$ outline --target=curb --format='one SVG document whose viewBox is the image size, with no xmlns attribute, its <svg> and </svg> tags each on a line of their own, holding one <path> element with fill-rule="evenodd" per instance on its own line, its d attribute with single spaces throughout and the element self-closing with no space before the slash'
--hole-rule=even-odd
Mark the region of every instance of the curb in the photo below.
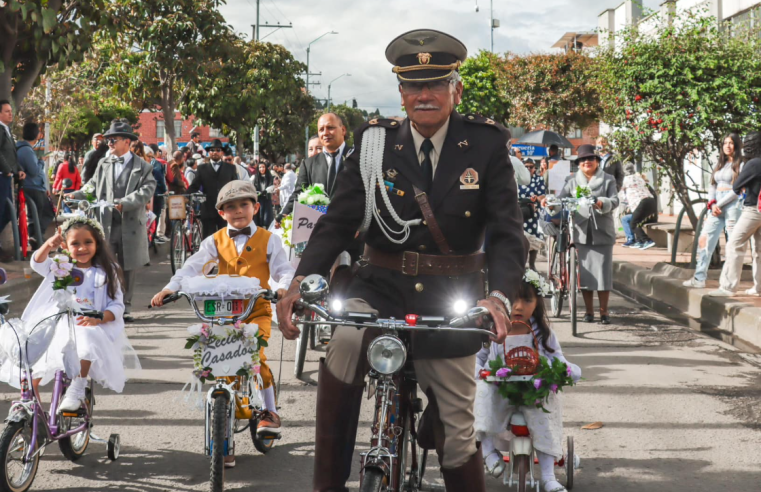
<svg viewBox="0 0 761 492">
<path fill-rule="evenodd" d="M 627 262 L 614 261 L 613 272 L 614 288 L 625 293 L 630 292 L 668 306 L 679 312 L 704 324 L 720 329 L 756 347 L 761 347 L 761 308 L 740 298 L 727 298 L 711 297 L 706 294 L 713 289 L 699 289 L 683 287 L 682 282 L 692 277 L 692 270 L 677 267 L 664 263 L 658 263 L 652 269 Z"/>
</svg>

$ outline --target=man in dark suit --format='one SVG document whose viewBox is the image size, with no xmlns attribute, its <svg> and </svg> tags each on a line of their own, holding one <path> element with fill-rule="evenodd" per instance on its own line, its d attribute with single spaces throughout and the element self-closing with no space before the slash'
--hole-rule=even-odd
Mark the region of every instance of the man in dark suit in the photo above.
<svg viewBox="0 0 761 492">
<path fill-rule="evenodd" d="M 227 223 L 219 215 L 215 207 L 217 196 L 222 187 L 231 181 L 238 179 L 238 174 L 235 166 L 227 164 L 222 160 L 224 152 L 223 145 L 219 139 L 214 139 L 208 149 L 210 157 L 210 162 L 199 165 L 195 178 L 188 189 L 188 193 L 196 193 L 201 191 L 208 197 L 201 209 L 201 219 L 204 238 L 210 236 L 220 229 L 226 227 Z"/>
<path fill-rule="evenodd" d="M 517 197 L 517 187 L 507 149 L 510 132 L 492 120 L 476 115 L 461 116 L 454 109 L 461 100 L 463 87 L 457 70 L 468 55 L 464 44 L 449 35 L 434 30 L 418 30 L 403 34 L 390 44 L 385 53 L 399 79 L 399 88 L 408 120 L 370 120 L 355 132 L 356 151 L 347 159 L 328 211 L 316 224 L 287 296 L 277 304 L 280 331 L 289 340 L 300 334 L 291 319 L 300 281 L 307 275 L 327 270 L 335 257 L 351 243 L 357 230 L 366 228 L 364 260 L 349 288 L 353 298 L 343 304 L 348 312 L 377 312 L 381 317 L 403 319 L 408 314 L 448 316 L 452 314 L 453 295 L 470 303 L 486 307 L 495 321 L 496 341 L 504 341 L 509 311 L 524 272 L 527 249 Z M 482 454 L 475 440 L 473 407 L 476 387 L 473 373 L 481 339 L 467 334 L 425 334 L 418 331 L 411 339 L 411 349 L 417 380 L 429 403 L 417 435 L 422 446 L 436 448 L 447 491 L 485 491 Z M 364 381 L 367 371 L 366 348 L 373 336 L 368 330 L 337 326 L 319 370 L 313 491 L 345 491 L 350 472 Z M 383 173 L 365 188 L 363 175 L 375 176 Z"/>
<path fill-rule="evenodd" d="M 600 165 L 605 172 L 613 176 L 616 182 L 617 190 L 620 191 L 623 186 L 624 175 L 623 166 L 619 158 L 611 152 L 608 139 L 604 136 L 599 136 L 596 143 L 596 150 L 602 159 L 601 164 Z"/>
<path fill-rule="evenodd" d="M 13 119 L 13 111 L 11 103 L 7 100 L 0 100 L 0 233 L 11 220 L 11 212 L 8 206 L 8 198 L 13 199 L 13 176 L 17 175 L 19 179 L 24 179 L 25 173 L 21 171 L 17 161 L 16 146 L 12 135 L 10 129 Z M 0 251 L 0 261 L 6 262 L 13 261 L 13 255 Z"/>
<path fill-rule="evenodd" d="M 349 148 L 345 143 L 346 129 L 340 117 L 333 113 L 327 113 L 318 118 L 318 136 L 323 145 L 323 151 L 307 159 L 299 171 L 294 191 L 276 219 L 279 224 L 284 216 L 291 214 L 298 195 L 305 188 L 317 184 L 325 185 L 326 192 L 331 199 L 335 194 L 336 188 L 336 178 L 343 169 L 343 162 L 352 152 L 354 148 Z"/>
</svg>

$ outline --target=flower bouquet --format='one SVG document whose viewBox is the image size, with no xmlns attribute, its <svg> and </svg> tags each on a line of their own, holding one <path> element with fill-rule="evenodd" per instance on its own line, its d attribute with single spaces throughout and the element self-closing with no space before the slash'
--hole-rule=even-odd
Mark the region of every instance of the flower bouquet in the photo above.
<svg viewBox="0 0 761 492">
<path fill-rule="evenodd" d="M 327 213 L 327 206 L 329 205 L 330 199 L 325 192 L 324 185 L 318 183 L 304 189 L 297 197 L 299 203 L 310 207 L 323 213 Z"/>
<path fill-rule="evenodd" d="M 293 219 L 291 214 L 282 218 L 281 227 L 283 230 L 283 242 L 286 247 L 292 247 L 291 238 L 292 229 L 293 225 Z"/>
<path fill-rule="evenodd" d="M 588 187 L 585 187 L 577 185 L 576 190 L 576 198 L 579 199 L 592 196 L 591 195 L 591 193 Z"/>
<path fill-rule="evenodd" d="M 85 196 L 86 200 L 91 203 L 96 203 L 95 189 L 95 185 L 89 182 L 83 186 L 80 190 Z"/>
<path fill-rule="evenodd" d="M 523 406 L 539 408 L 546 413 L 550 413 L 544 406 L 551 394 L 556 394 L 564 388 L 575 384 L 571 375 L 571 368 L 559 359 L 555 359 L 550 363 L 546 357 L 540 356 L 536 371 L 532 378 L 526 381 L 507 381 L 514 368 L 506 367 L 503 358 L 496 359 L 489 362 L 491 371 L 485 371 L 490 375 L 494 375 L 498 378 L 506 379 L 492 382 L 498 387 L 499 394 L 504 398 L 508 399 L 513 406 Z"/>
<path fill-rule="evenodd" d="M 53 290 L 63 290 L 72 285 L 81 285 L 83 278 L 83 272 L 75 268 L 76 260 L 71 257 L 69 252 L 65 250 L 61 253 L 56 255 L 52 258 L 52 262 L 50 269 L 54 276 Z"/>
</svg>

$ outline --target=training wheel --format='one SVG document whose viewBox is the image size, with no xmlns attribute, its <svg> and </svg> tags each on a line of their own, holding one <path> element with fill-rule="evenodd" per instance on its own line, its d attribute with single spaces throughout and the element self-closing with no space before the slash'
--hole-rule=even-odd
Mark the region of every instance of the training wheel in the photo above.
<svg viewBox="0 0 761 492">
<path fill-rule="evenodd" d="M 110 434 L 107 446 L 108 450 L 108 457 L 111 461 L 115 461 L 118 459 L 120 451 L 120 438 L 119 434 Z"/>
<path fill-rule="evenodd" d="M 573 436 L 569 436 L 567 440 L 567 457 L 565 463 L 567 478 L 566 489 L 570 491 L 573 489 L 574 483 L 575 456 L 574 449 L 574 443 Z"/>
</svg>

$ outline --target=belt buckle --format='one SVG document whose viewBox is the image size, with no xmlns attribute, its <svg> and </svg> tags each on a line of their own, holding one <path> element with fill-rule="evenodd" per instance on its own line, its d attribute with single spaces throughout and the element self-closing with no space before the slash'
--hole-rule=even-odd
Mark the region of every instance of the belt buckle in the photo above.
<svg viewBox="0 0 761 492">
<path fill-rule="evenodd" d="M 404 251 L 402 258 L 402 268 L 401 270 L 404 275 L 414 276 L 418 276 L 420 260 L 420 254 L 416 252 Z M 406 270 L 406 266 L 408 254 L 410 255 L 414 255 L 415 258 L 414 261 L 415 266 L 414 273 L 408 273 Z"/>
</svg>

